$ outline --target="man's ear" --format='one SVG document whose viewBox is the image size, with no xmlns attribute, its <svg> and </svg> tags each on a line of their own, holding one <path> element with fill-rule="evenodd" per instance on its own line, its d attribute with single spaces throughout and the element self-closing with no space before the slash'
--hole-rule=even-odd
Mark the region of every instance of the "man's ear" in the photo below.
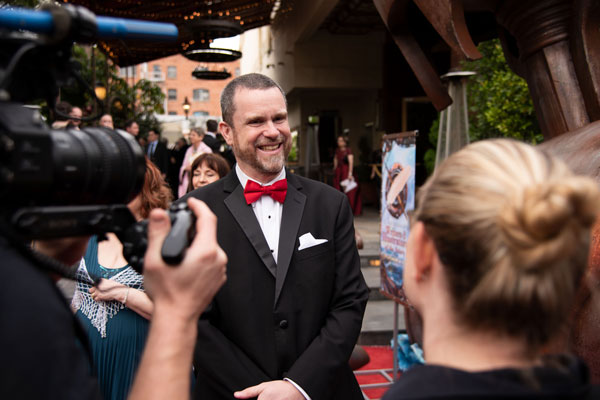
<svg viewBox="0 0 600 400">
<path fill-rule="evenodd" d="M 419 282 L 428 279 L 431 273 L 433 264 L 437 256 L 437 252 L 433 240 L 428 234 L 423 223 L 419 221 L 413 227 L 414 231 L 414 251 L 415 273 L 415 279 Z"/>
<path fill-rule="evenodd" d="M 227 144 L 231 146 L 233 145 L 233 130 L 225 121 L 221 121 L 219 124 L 219 131 L 224 138 Z"/>
</svg>

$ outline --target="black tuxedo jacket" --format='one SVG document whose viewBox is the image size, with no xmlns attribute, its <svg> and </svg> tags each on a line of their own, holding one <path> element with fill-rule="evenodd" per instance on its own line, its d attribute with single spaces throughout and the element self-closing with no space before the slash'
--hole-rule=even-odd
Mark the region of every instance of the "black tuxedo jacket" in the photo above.
<svg viewBox="0 0 600 400">
<path fill-rule="evenodd" d="M 210 147 L 214 154 L 220 154 L 220 149 L 221 143 L 218 139 L 207 134 L 204 135 L 203 141 L 206 145 Z"/>
<path fill-rule="evenodd" d="M 169 165 L 169 152 L 164 143 L 159 140 L 153 153 L 151 157 L 149 157 L 152 162 L 156 165 L 163 174 L 167 174 Z M 145 146 L 145 154 L 148 155 L 148 148 L 149 144 Z"/>
<path fill-rule="evenodd" d="M 348 361 L 359 334 L 368 295 L 368 289 L 362 276 L 355 242 L 352 212 L 345 195 L 324 184 L 288 173 L 288 190 L 283 208 L 277 264 L 271 253 L 251 206 L 246 204 L 241 186 L 234 169 L 225 178 L 190 193 L 181 200 L 191 196 L 204 200 L 218 217 L 218 242 L 228 256 L 227 281 L 199 322 L 198 340 L 194 360 L 198 377 L 195 390 L 197 399 L 234 399 L 233 392 L 263 382 L 287 377 L 302 387 L 313 400 L 343 399 L 348 400 L 363 398 Z M 310 232 L 315 239 L 327 239 L 326 243 L 299 250 L 299 237 Z"/>
</svg>

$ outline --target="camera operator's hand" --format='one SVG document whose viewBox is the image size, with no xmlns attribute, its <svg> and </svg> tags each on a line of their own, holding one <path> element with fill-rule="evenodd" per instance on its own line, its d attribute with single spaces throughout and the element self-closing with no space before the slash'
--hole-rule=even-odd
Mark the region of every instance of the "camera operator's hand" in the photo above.
<svg viewBox="0 0 600 400">
<path fill-rule="evenodd" d="M 173 307 L 177 309 L 179 314 L 188 314 L 192 319 L 197 319 L 226 280 L 225 267 L 227 259 L 225 254 L 218 244 L 216 238 L 216 218 L 205 204 L 195 199 L 190 199 L 187 204 L 197 217 L 196 224 L 196 235 L 188 250 L 180 266 L 169 266 L 162 261 L 161 252 L 162 245 L 170 229 L 170 221 L 166 213 L 162 210 L 153 210 L 150 216 L 148 235 L 148 249 L 145 256 L 144 275 L 146 290 L 157 306 Z"/>
<path fill-rule="evenodd" d="M 168 266 L 161 258 L 161 247 L 170 229 L 170 221 L 166 211 L 155 209 L 150 215 L 148 230 L 148 248 L 145 256 L 144 271 L 145 286 L 154 303 L 154 311 L 151 321 L 151 326 L 141 363 L 129 399 L 163 399 L 167 398 L 182 399 L 188 398 L 190 393 L 190 371 L 197 332 L 197 323 L 200 315 L 226 280 L 225 266 L 227 261 L 226 255 L 218 245 L 216 238 L 216 217 L 205 204 L 195 199 L 189 199 L 187 203 L 196 216 L 196 235 L 181 264 L 177 266 Z"/>
</svg>

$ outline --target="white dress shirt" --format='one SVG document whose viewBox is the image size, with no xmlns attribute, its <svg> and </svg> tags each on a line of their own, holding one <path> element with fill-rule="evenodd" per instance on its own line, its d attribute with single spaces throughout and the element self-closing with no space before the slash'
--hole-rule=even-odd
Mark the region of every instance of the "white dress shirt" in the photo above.
<svg viewBox="0 0 600 400">
<path fill-rule="evenodd" d="M 278 256 L 278 247 L 283 205 L 268 195 L 263 195 L 256 201 L 252 203 L 252 207 L 264 236 L 277 264 Z M 249 178 L 242 170 L 237 163 L 235 169 L 239 181 L 244 189 Z M 265 184 L 256 182 L 262 186 L 270 185 L 282 179 L 286 178 L 285 168 L 284 167 L 276 178 Z M 292 384 L 307 400 L 311 400 L 310 396 L 297 384 L 289 378 L 283 378 Z"/>
<path fill-rule="evenodd" d="M 278 259 L 278 248 L 281 220 L 283 208 L 283 204 L 276 201 L 270 196 L 264 195 L 252 204 L 252 207 L 261 229 L 273 256 L 276 263 Z M 245 188 L 247 182 L 250 178 L 242 171 L 238 164 L 236 164 L 236 173 L 241 185 Z M 276 178 L 265 184 L 256 182 L 262 186 L 267 186 L 286 177 L 284 168 Z"/>
</svg>

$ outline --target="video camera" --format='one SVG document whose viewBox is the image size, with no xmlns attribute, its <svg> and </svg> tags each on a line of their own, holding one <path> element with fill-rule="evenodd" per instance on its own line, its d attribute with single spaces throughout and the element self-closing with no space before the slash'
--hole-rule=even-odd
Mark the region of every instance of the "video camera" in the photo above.
<svg viewBox="0 0 600 400">
<path fill-rule="evenodd" d="M 37 110 L 26 107 L 24 103 L 43 98 L 52 109 L 61 87 L 74 79 L 81 80 L 71 59 L 72 42 L 93 43 L 96 39 L 109 38 L 144 40 L 172 40 L 177 38 L 177 28 L 172 24 L 99 17 L 82 7 L 66 5 L 39 11 L 20 9 L 0 9 L 0 226 L 2 234 L 21 240 L 46 239 L 114 232 L 124 245 L 124 255 L 136 270 L 141 271 L 147 243 L 146 222 L 137 223 L 126 205 L 139 193 L 143 185 L 145 170 L 144 153 L 132 135 L 104 128 L 53 130 L 48 127 Z M 183 204 L 169 210 L 173 227 L 163 246 L 163 259 L 170 264 L 179 263 L 194 234 L 194 216 Z M 89 92 L 97 100 L 91 87 Z"/>
</svg>

